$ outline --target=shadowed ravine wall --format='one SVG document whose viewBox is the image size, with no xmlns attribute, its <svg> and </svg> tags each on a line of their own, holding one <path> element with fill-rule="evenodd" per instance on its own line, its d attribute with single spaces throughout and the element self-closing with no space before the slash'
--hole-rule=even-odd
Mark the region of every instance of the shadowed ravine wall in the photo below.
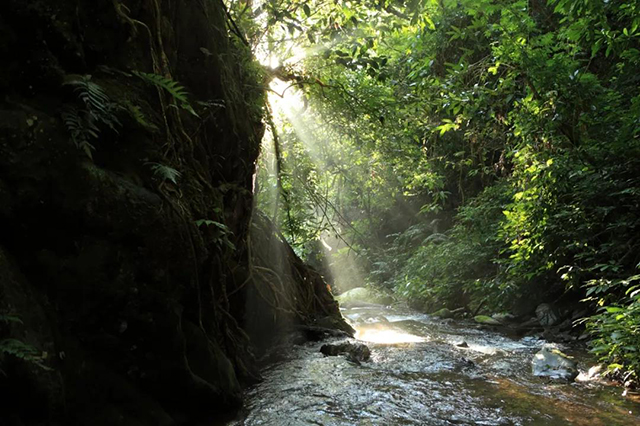
<svg viewBox="0 0 640 426">
<path fill-rule="evenodd" d="M 241 404 L 241 385 L 259 376 L 253 352 L 267 349 L 284 324 L 332 324 L 343 328 L 337 308 L 321 278 L 299 261 L 264 217 L 253 221 L 251 184 L 263 130 L 264 87 L 262 74 L 239 39 L 228 35 L 222 1 L 150 0 L 7 0 L 0 7 L 0 307 L 0 340 L 6 343 L 0 355 L 0 423 L 4 425 L 40 424 L 145 425 L 191 424 L 235 411 Z M 260 242 L 279 249 L 259 260 Z M 254 253 L 249 248 L 249 227 L 258 228 Z M 266 263 L 277 252 L 284 275 Z M 162 77 L 160 84 L 149 81 L 151 73 Z M 184 90 L 169 86 L 172 81 L 184 86 Z"/>
</svg>

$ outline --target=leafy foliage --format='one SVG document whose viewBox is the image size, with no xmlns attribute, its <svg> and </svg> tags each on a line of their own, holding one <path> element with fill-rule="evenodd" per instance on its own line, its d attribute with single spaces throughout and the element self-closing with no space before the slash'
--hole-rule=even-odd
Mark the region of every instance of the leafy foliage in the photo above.
<svg viewBox="0 0 640 426">
<path fill-rule="evenodd" d="M 603 361 L 615 361 L 609 365 L 609 370 L 625 370 L 629 372 L 624 379 L 632 375 L 637 379 L 640 368 L 640 359 L 637 354 L 640 347 L 640 284 L 640 275 L 635 275 L 626 279 L 613 281 L 607 280 L 593 280 L 588 283 L 587 295 L 592 297 L 603 296 L 611 299 L 611 294 L 615 292 L 624 291 L 624 297 L 615 298 L 605 305 L 605 299 L 598 299 L 599 309 L 597 314 L 588 319 L 588 327 L 595 336 L 592 351 L 599 355 Z"/>
<path fill-rule="evenodd" d="M 45 365 L 43 361 L 46 359 L 46 355 L 34 347 L 16 339 L 5 339 L 0 342 L 0 353 L 3 354 L 10 355 L 23 360 L 34 364 L 43 369 L 49 371 L 53 369 Z"/>
<path fill-rule="evenodd" d="M 36 348 L 17 339 L 8 338 L 6 339 L 0 340 L 0 366 L 1 364 L 3 355 L 9 355 L 34 364 L 43 369 L 48 371 L 53 370 L 44 364 L 47 354 L 36 349 Z M 19 324 L 23 323 L 19 316 L 9 312 L 0 312 L 0 323 L 11 324 L 9 323 Z M 0 373 L 5 373 L 1 370 L 0 368 Z"/>
<path fill-rule="evenodd" d="M 460 209 L 457 215 L 457 222 L 445 235 L 426 232 L 421 235 L 422 241 L 413 247 L 402 246 L 403 242 L 411 228 L 399 236 L 394 243 L 397 252 L 402 253 L 407 257 L 393 283 L 396 290 L 403 296 L 415 301 L 422 300 L 433 310 L 447 304 L 453 308 L 470 303 L 471 299 L 479 302 L 488 302 L 485 306 L 497 309 L 508 307 L 509 301 L 513 299 L 516 288 L 500 271 L 500 260 L 498 254 L 504 245 L 498 235 L 502 223 L 501 213 L 509 202 L 509 191 L 504 182 L 499 185 L 487 187 L 482 193 Z"/>
<path fill-rule="evenodd" d="M 22 320 L 16 315 L 8 313 L 0 313 L 0 322 L 9 323 L 15 323 L 22 324 Z"/>
<path fill-rule="evenodd" d="M 640 87 L 636 70 L 640 69 L 640 5 L 636 2 L 599 2 L 583 0 L 476 0 L 336 2 L 266 1 L 251 13 L 267 22 L 266 40 L 261 41 L 258 29 L 248 37 L 282 62 L 272 73 L 294 87 L 305 106 L 302 111 L 285 112 L 281 132 L 289 209 L 278 211 L 286 236 L 311 258 L 310 242 L 339 234 L 367 267 L 368 280 L 390 287 L 408 298 L 423 300 L 427 305 L 484 303 L 485 308 L 508 308 L 533 299 L 553 300 L 565 294 L 584 299 L 594 314 L 586 322 L 594 337 L 595 351 L 621 369 L 638 370 L 638 299 L 634 287 L 640 262 Z M 269 176 L 263 179 L 266 189 L 275 181 Z"/>
<path fill-rule="evenodd" d="M 73 141 L 77 148 L 81 149 L 90 158 L 92 158 L 92 152 L 96 148 L 88 141 L 94 138 L 98 138 L 99 129 L 92 120 L 87 119 L 83 117 L 77 108 L 69 107 L 61 112 L 62 118 Z"/>
<path fill-rule="evenodd" d="M 173 184 L 177 184 L 181 174 L 178 170 L 163 164 L 155 162 L 148 162 L 144 164 L 149 165 L 154 175 L 162 181 L 169 181 L 173 183 Z"/>
<path fill-rule="evenodd" d="M 177 82 L 171 79 L 161 75 L 136 71 L 135 70 L 131 73 L 148 83 L 166 90 L 174 99 L 180 103 L 180 107 L 198 118 L 198 115 L 191 105 L 188 99 L 188 93 L 184 87 Z"/>
<path fill-rule="evenodd" d="M 117 116 L 119 106 L 113 103 L 101 87 L 92 81 L 90 75 L 84 76 L 73 76 L 63 85 L 71 86 L 82 106 L 67 106 L 62 110 L 61 115 L 74 144 L 90 158 L 95 148 L 91 141 L 99 138 L 101 124 L 117 133 L 121 124 Z"/>
<path fill-rule="evenodd" d="M 142 108 L 134 104 L 129 101 L 125 101 L 124 105 L 132 118 L 141 126 L 151 131 L 158 131 L 157 126 L 149 121 L 142 110 Z"/>
<path fill-rule="evenodd" d="M 212 220 L 205 219 L 195 220 L 196 227 L 202 227 L 203 225 L 207 228 L 212 227 L 215 231 L 213 236 L 213 240 L 215 244 L 219 245 L 223 245 L 235 251 L 235 246 L 229 238 L 233 234 L 231 231 L 226 225 L 220 222 Z"/>
</svg>

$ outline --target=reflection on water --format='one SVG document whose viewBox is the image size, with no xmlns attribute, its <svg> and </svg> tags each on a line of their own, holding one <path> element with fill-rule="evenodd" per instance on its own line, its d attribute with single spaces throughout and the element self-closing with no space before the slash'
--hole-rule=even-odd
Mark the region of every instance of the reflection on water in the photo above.
<svg viewBox="0 0 640 426">
<path fill-rule="evenodd" d="M 389 328 L 377 329 L 372 329 L 360 326 L 355 326 L 356 332 L 355 338 L 358 340 L 369 343 L 389 344 L 410 343 L 424 342 L 427 338 Z"/>
<path fill-rule="evenodd" d="M 594 382 L 557 383 L 534 377 L 530 374 L 530 359 L 545 342 L 531 337 L 514 340 L 500 334 L 479 330 L 472 324 L 463 324 L 435 319 L 406 310 L 368 307 L 343 311 L 358 331 L 358 338 L 367 342 L 373 352 L 371 361 L 358 366 L 341 357 L 325 357 L 319 353 L 320 343 L 293 347 L 286 361 L 270 367 L 264 374 L 265 380 L 247 391 L 247 408 L 241 419 L 230 425 L 487 425 L 640 425 L 640 403 L 621 396 L 623 390 Z M 594 363 L 582 354 L 573 353 L 583 371 L 588 370 Z"/>
</svg>

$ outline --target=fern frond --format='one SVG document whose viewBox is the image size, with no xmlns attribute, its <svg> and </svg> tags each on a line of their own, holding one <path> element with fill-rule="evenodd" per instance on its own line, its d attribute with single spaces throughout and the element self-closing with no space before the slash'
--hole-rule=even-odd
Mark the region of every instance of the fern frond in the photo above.
<svg viewBox="0 0 640 426">
<path fill-rule="evenodd" d="M 149 122 L 140 107 L 127 100 L 124 103 L 129 114 L 135 121 L 143 127 L 149 130 L 156 131 L 159 129 L 154 124 Z"/>
<path fill-rule="evenodd" d="M 64 109 L 61 113 L 62 118 L 74 144 L 80 149 L 84 151 L 87 156 L 92 160 L 92 151 L 96 149 L 89 141 L 89 137 L 94 138 L 98 138 L 99 130 L 91 118 L 83 118 L 75 107 L 70 107 Z"/>
<path fill-rule="evenodd" d="M 176 100 L 177 100 L 181 108 L 187 111 L 193 115 L 199 117 L 188 100 L 188 93 L 185 87 L 173 80 L 157 74 L 153 74 L 136 71 L 134 70 L 132 73 L 148 83 L 164 89 Z"/>
<path fill-rule="evenodd" d="M 195 221 L 196 226 L 201 227 L 199 226 L 205 225 L 209 226 L 212 225 L 216 227 L 222 231 L 224 233 L 229 233 L 231 232 L 229 228 L 224 224 L 216 221 L 205 219 L 200 219 Z"/>
<path fill-rule="evenodd" d="M 53 370 L 49 367 L 43 364 L 43 362 L 46 357 L 46 353 L 42 353 L 34 347 L 19 340 L 15 339 L 5 339 L 0 342 L 0 353 L 8 354 L 20 359 L 30 362 L 48 371 Z"/>
<path fill-rule="evenodd" d="M 100 131 L 98 123 L 104 124 L 116 133 L 122 125 L 115 113 L 120 107 L 111 101 L 109 97 L 100 85 L 91 81 L 91 76 L 71 75 L 63 85 L 72 86 L 74 92 L 82 104 L 83 108 L 68 107 L 63 110 L 61 114 L 72 140 L 79 149 L 83 150 L 88 157 L 92 159 L 92 153 L 96 148 L 88 141 L 98 138 Z"/>
<path fill-rule="evenodd" d="M 9 313 L 4 313 L 0 314 L 0 322 L 8 323 L 12 322 L 20 324 L 23 324 L 22 320 L 16 315 Z"/>
<path fill-rule="evenodd" d="M 150 166 L 155 176 L 160 178 L 162 181 L 168 180 L 176 184 L 181 175 L 181 173 L 175 169 L 165 165 L 158 163 L 153 162 L 145 163 Z"/>
<path fill-rule="evenodd" d="M 157 74 L 146 73 L 138 71 L 132 71 L 132 73 L 146 82 L 164 89 L 176 99 L 184 103 L 189 103 L 188 98 L 187 99 L 188 93 L 184 87 L 177 82 L 173 80 Z"/>
<path fill-rule="evenodd" d="M 87 75 L 85 76 L 77 76 L 65 82 L 64 85 L 73 86 L 74 90 L 78 97 L 85 105 L 88 110 L 106 112 L 110 103 L 110 99 L 99 85 L 91 81 L 91 75 Z"/>
<path fill-rule="evenodd" d="M 219 245 L 224 245 L 233 250 L 237 249 L 235 246 L 229 239 L 229 235 L 233 234 L 227 225 L 217 221 L 206 219 L 200 219 L 195 221 L 196 226 L 200 227 L 203 225 L 209 226 L 213 226 L 218 230 L 218 235 L 214 237 L 214 242 Z"/>
</svg>

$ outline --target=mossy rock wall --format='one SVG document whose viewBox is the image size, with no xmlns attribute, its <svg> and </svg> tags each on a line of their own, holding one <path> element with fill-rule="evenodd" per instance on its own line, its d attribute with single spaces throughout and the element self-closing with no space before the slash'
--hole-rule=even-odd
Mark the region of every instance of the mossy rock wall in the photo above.
<svg viewBox="0 0 640 426">
<path fill-rule="evenodd" d="M 240 286 L 250 275 L 248 235 L 252 210 L 252 180 L 263 130 L 264 83 L 245 45 L 227 33 L 223 2 L 174 0 L 5 0 L 0 7 L 0 221 L 0 314 L 18 316 L 21 321 L 0 321 L 0 341 L 10 338 L 27 344 L 37 352 L 37 361 L 0 353 L 0 400 L 1 424 L 142 425 L 194 424 L 237 409 L 241 403 L 241 384 L 258 376 L 251 357 L 252 343 L 246 333 L 249 290 Z M 97 121 L 90 148 L 79 149 L 63 112 L 75 108 L 81 115 L 93 112 L 108 120 Z M 71 82 L 84 79 L 98 86 L 108 99 L 108 112 L 91 111 Z M 136 76 L 132 71 L 160 75 L 184 85 L 193 113 L 165 89 Z M 317 282 L 312 291 L 326 301 L 327 293 Z M 281 308 L 253 298 L 263 311 Z M 297 321 L 313 318 L 315 312 L 305 312 Z M 317 303 L 299 309 L 319 310 Z M 167 176 L 166 170 L 176 170 L 180 175 Z M 300 287 L 311 284 L 294 278 Z"/>
</svg>

